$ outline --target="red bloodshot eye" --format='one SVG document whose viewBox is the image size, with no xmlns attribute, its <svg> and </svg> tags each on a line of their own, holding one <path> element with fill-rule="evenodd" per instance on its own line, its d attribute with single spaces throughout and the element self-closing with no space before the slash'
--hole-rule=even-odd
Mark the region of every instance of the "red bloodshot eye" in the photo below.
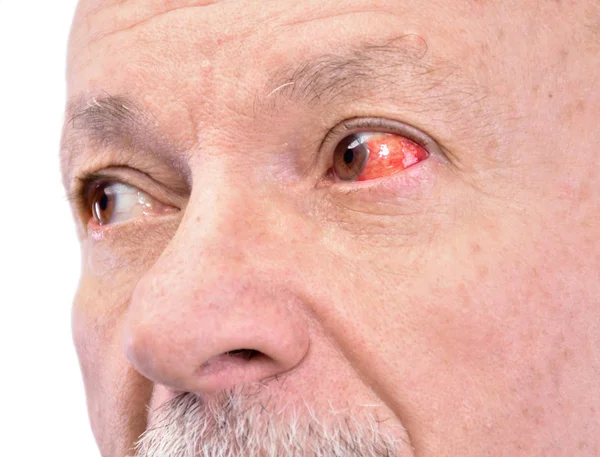
<svg viewBox="0 0 600 457">
<path fill-rule="evenodd" d="M 377 133 L 368 135 L 364 142 L 369 151 L 369 157 L 356 181 L 363 181 L 385 177 L 391 175 L 407 168 L 427 158 L 429 153 L 422 147 L 416 143 L 404 137 L 394 134 L 383 134 Z"/>
<path fill-rule="evenodd" d="M 334 155 L 334 171 L 338 178 L 345 181 L 363 181 L 381 178 L 388 176 L 403 170 L 427 158 L 429 153 L 422 146 L 407 138 L 397 134 L 373 132 L 360 132 L 348 136 L 337 145 Z"/>
</svg>

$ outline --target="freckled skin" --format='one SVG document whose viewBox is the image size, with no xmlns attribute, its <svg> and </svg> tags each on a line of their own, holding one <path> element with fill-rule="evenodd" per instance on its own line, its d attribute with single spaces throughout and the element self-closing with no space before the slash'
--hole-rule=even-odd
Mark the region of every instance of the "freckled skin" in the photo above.
<svg viewBox="0 0 600 457">
<path fill-rule="evenodd" d="M 400 457 L 594 457 L 600 454 L 600 224 L 599 95 L 600 39 L 589 18 L 600 17 L 598 2 L 498 2 L 391 0 L 222 1 L 84 0 L 79 5 L 71 36 L 67 78 L 69 99 L 125 95 L 151 116 L 144 126 L 160 138 L 134 151 L 81 140 L 85 153 L 71 161 L 66 150 L 64 177 L 69 191 L 76 176 L 117 166 L 124 180 L 178 211 L 114 225 L 94 226 L 74 207 L 82 248 L 82 277 L 73 307 L 73 331 L 86 389 L 91 424 L 103 457 L 129 456 L 134 442 L 147 426 L 147 406 L 156 407 L 178 391 L 194 391 L 210 397 L 220 390 L 267 379 L 264 395 L 297 404 L 308 399 L 317 414 L 347 406 L 369 405 L 406 445 Z M 343 134 L 316 150 L 331 129 L 348 119 L 378 117 L 405 123 L 425 132 L 440 144 L 440 151 L 409 149 L 421 160 L 404 169 L 405 152 L 368 164 L 360 183 L 334 184 L 326 180 L 333 151 Z M 379 89 L 358 86 L 350 97 L 293 102 L 294 86 L 269 85 L 285 70 L 308 58 L 349 55 L 362 43 L 374 47 L 394 40 L 407 44 L 407 59 L 391 69 L 378 62 L 382 78 Z M 253 348 L 266 356 L 222 364 L 224 352 Z M 378 186 L 368 187 L 370 177 L 384 178 Z"/>
</svg>

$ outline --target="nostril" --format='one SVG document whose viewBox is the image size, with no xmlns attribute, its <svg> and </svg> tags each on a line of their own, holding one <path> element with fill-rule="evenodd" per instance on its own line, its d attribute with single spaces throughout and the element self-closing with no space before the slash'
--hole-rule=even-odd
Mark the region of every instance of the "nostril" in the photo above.
<svg viewBox="0 0 600 457">
<path fill-rule="evenodd" d="M 204 363 L 199 367 L 198 374 L 204 375 L 204 376 L 224 371 L 229 371 L 233 369 L 242 369 L 251 361 L 255 362 L 269 360 L 269 357 L 257 350 L 247 349 L 237 349 L 222 353 L 221 355 L 213 357 Z"/>
<path fill-rule="evenodd" d="M 204 393 L 214 393 L 228 389 L 238 385 L 242 385 L 270 378 L 278 372 L 280 368 L 275 359 L 265 353 L 258 350 L 250 349 L 234 349 L 220 354 L 209 359 L 196 368 L 195 375 L 201 384 L 196 384 L 200 387 L 198 390 Z"/>
<path fill-rule="evenodd" d="M 238 350 L 234 350 L 226 352 L 225 355 L 233 357 L 237 357 L 247 361 L 249 361 L 254 358 L 262 354 L 262 353 L 256 350 L 248 349 L 236 349 Z"/>
</svg>

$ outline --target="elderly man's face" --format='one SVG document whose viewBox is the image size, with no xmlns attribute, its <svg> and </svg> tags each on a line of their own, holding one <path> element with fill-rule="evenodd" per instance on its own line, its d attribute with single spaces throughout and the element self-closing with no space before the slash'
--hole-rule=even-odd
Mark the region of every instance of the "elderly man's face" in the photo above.
<svg viewBox="0 0 600 457">
<path fill-rule="evenodd" d="M 354 456 L 597 456 L 600 452 L 599 126 L 600 102 L 596 73 L 600 65 L 599 3 L 352 0 L 344 1 L 91 0 L 80 3 L 71 39 L 68 80 L 69 98 L 63 145 L 64 182 L 71 194 L 82 245 L 83 273 L 73 312 L 74 336 L 83 371 L 93 429 L 104 457 L 281 456 L 349 457 Z"/>
</svg>

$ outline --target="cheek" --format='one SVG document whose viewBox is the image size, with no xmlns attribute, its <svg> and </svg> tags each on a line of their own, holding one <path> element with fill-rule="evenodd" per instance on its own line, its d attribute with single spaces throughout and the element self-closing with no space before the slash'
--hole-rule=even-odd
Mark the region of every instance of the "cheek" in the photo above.
<svg viewBox="0 0 600 457">
<path fill-rule="evenodd" d="M 397 411 L 409 411 L 414 414 L 415 424 L 428 424 L 430 432 L 424 440 L 451 435 L 448 424 L 452 417 L 469 417 L 469 434 L 481 437 L 492 435 L 497 439 L 510 434 L 526 441 L 529 432 L 538 431 L 534 420 L 520 417 L 522 411 L 543 407 L 545 412 L 537 415 L 535 420 L 550 421 L 552 408 L 560 412 L 561 391 L 579 369 L 573 363 L 556 357 L 565 346 L 580 347 L 582 323 L 575 323 L 569 309 L 569 299 L 561 285 L 563 274 L 570 275 L 564 258 L 548 263 L 549 242 L 533 244 L 523 229 L 503 234 L 497 226 L 479 228 L 465 222 L 449 225 L 443 230 L 437 230 L 428 243 L 367 245 L 354 236 L 355 247 L 347 265 L 337 263 L 345 281 L 330 276 L 330 282 L 337 287 L 328 292 L 332 298 L 322 298 L 322 302 L 342 303 L 336 336 L 354 366 L 376 387 L 383 398 L 390 398 Z M 466 431 L 457 423 L 456 436 L 467 436 Z M 517 223 L 509 222 L 509 226 L 520 227 Z"/>
<path fill-rule="evenodd" d="M 133 292 L 139 280 L 154 263 L 159 256 L 177 227 L 177 220 L 165 224 L 157 223 L 148 223 L 141 227 L 135 224 L 129 224 L 117 229 L 101 230 L 90 233 L 89 241 L 83 245 L 83 270 L 79 288 L 74 304 L 72 319 L 74 341 L 80 361 L 86 385 L 93 399 L 96 391 L 101 392 L 116 388 L 106 384 L 122 376 L 130 368 L 122 353 L 122 328 Z"/>
<path fill-rule="evenodd" d="M 434 262 L 428 262 L 418 289 L 424 303 L 414 315 L 417 320 L 415 327 L 423 342 L 428 344 L 436 358 L 475 376 L 481 375 L 482 381 L 493 373 L 492 378 L 519 378 L 530 362 L 531 350 L 540 357 L 554 344 L 548 329 L 557 330 L 557 324 L 562 318 L 557 314 L 558 310 L 552 303 L 551 292 L 544 286 L 548 284 L 540 280 L 540 272 L 522 258 L 525 251 L 513 246 L 492 246 L 484 236 L 477 242 L 477 233 L 473 230 L 448 252 L 443 253 L 444 243 L 438 245 Z M 447 246 L 451 246 L 451 240 L 446 240 Z"/>
<path fill-rule="evenodd" d="M 103 455 L 132 455 L 131 446 L 146 428 L 146 411 L 153 385 L 135 371 L 124 356 L 122 345 L 123 324 L 126 317 L 133 292 L 139 280 L 158 258 L 177 227 L 178 221 L 174 219 L 165 224 L 156 219 L 141 227 L 135 224 L 123 225 L 118 231 L 104 230 L 90 233 L 89 240 L 83 244 L 83 271 L 72 314 L 72 327 L 75 346 L 80 362 L 88 403 L 88 410 L 94 434 Z"/>
<path fill-rule="evenodd" d="M 110 288 L 134 289 L 139 279 L 147 272 L 160 256 L 176 232 L 180 223 L 179 214 L 171 217 L 143 218 L 120 225 L 111 225 L 90 229 L 84 252 L 84 266 L 92 276 L 98 280 L 98 293 L 102 294 L 106 291 L 99 288 L 101 280 L 110 283 Z"/>
<path fill-rule="evenodd" d="M 75 299 L 72 316 L 72 325 L 74 341 L 77 352 L 82 368 L 84 376 L 91 386 L 100 379 L 98 374 L 102 372 L 111 354 L 108 349 L 116 339 L 116 330 L 118 326 L 120 312 L 114 312 L 119 307 L 105 305 L 115 298 L 108 296 L 94 298 L 94 294 L 86 279 L 82 278 L 79 290 Z"/>
<path fill-rule="evenodd" d="M 448 410 L 465 406 L 479 413 L 471 413 L 473 418 L 479 415 L 482 423 L 495 421 L 499 431 L 503 427 L 521 428 L 521 436 L 537 427 L 532 418 L 521 418 L 521 411 L 542 408 L 534 420 L 552 422 L 557 416 L 550 411 L 561 411 L 561 393 L 568 389 L 572 379 L 582 378 L 579 371 L 584 365 L 583 361 L 568 360 L 562 356 L 566 348 L 585 348 L 586 325 L 581 317 L 572 312 L 570 300 L 561 285 L 563 275 L 570 275 L 565 261 L 545 262 L 541 253 L 549 253 L 551 248 L 542 249 L 539 243 L 533 249 L 517 239 L 496 246 L 486 245 L 482 236 L 480 248 L 467 241 L 445 263 L 439 255 L 436 272 L 430 271 L 423 276 L 432 278 L 437 275 L 437 285 L 428 284 L 429 290 L 423 289 L 421 306 L 409 316 L 418 346 L 427 347 L 419 381 L 433 387 L 431 373 L 436 373 L 438 389 L 455 390 L 458 405 L 450 394 L 440 402 Z M 577 314 L 582 311 L 578 302 Z M 469 236 L 476 238 L 474 230 Z"/>
<path fill-rule="evenodd" d="M 83 277 L 74 305 L 72 316 L 72 324 L 74 341 L 82 372 L 88 400 L 89 411 L 92 422 L 97 427 L 102 426 L 104 414 L 110 416 L 113 412 L 109 410 L 110 403 L 104 405 L 106 393 L 110 391 L 110 380 L 120 370 L 120 330 L 124 306 L 107 306 L 108 303 L 114 303 L 116 297 L 104 294 L 100 296 L 94 293 L 87 280 Z"/>
<path fill-rule="evenodd" d="M 73 336 L 82 371 L 88 406 L 88 410 L 93 432 L 103 455 L 129 455 L 131 446 L 134 441 L 145 428 L 146 422 L 145 409 L 150 397 L 152 385 L 133 370 L 123 355 L 121 337 L 123 319 L 128 302 L 114 295 L 93 293 L 96 288 L 91 286 L 84 276 L 81 282 L 80 289 L 75 300 L 72 317 Z"/>
</svg>

